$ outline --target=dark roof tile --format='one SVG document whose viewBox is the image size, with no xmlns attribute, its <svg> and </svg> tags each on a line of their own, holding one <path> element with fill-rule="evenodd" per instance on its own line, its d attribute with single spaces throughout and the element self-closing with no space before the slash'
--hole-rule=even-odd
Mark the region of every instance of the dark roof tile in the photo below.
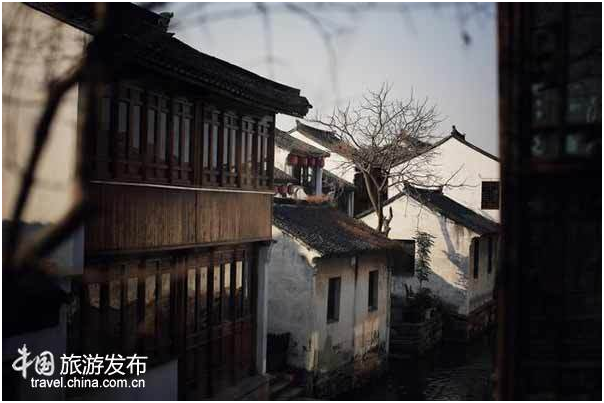
<svg viewBox="0 0 604 403">
<path fill-rule="evenodd" d="M 322 150 L 307 143 L 292 136 L 288 133 L 281 130 L 275 128 L 275 144 L 281 148 L 291 152 L 297 155 L 303 156 L 322 157 L 328 157 L 330 156 L 329 152 Z"/>
<path fill-rule="evenodd" d="M 384 207 L 399 199 L 404 195 L 408 195 L 436 212 L 453 221 L 475 232 L 480 235 L 499 232 L 500 224 L 485 217 L 466 207 L 443 194 L 441 190 L 420 188 L 406 185 L 404 190 L 384 202 Z M 357 218 L 362 218 L 372 213 L 374 209 L 370 209 L 357 215 Z"/>
<path fill-rule="evenodd" d="M 107 3 L 115 7 L 116 15 L 120 20 L 116 25 L 114 41 L 116 45 L 113 50 L 116 59 L 131 60 L 153 70 L 167 74 L 220 95 L 227 96 L 242 102 L 265 109 L 300 117 L 305 116 L 311 106 L 305 97 L 300 96 L 300 90 L 272 81 L 242 68 L 198 51 L 177 39 L 167 32 L 160 15 L 131 3 Z M 88 33 L 94 34 L 95 21 L 93 7 L 93 3 L 27 3 L 32 7 L 53 17 Z"/>
<path fill-rule="evenodd" d="M 397 242 L 389 239 L 362 222 L 353 218 L 326 204 L 318 204 L 282 202 L 275 198 L 273 217 L 274 224 L 280 229 L 318 252 L 322 257 L 333 256 L 348 256 L 360 253 L 368 253 L 386 251 L 401 250 L 401 245 Z"/>
</svg>

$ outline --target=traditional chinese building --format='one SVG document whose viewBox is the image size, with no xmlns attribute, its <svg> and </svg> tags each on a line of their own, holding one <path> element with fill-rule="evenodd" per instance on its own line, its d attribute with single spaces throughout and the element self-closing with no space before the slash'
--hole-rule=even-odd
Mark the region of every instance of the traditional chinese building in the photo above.
<svg viewBox="0 0 604 403">
<path fill-rule="evenodd" d="M 271 334 L 290 334 L 286 362 L 296 375 L 296 381 L 306 388 L 306 393 L 318 397 L 333 397 L 380 374 L 387 364 L 389 325 L 390 253 L 400 250 L 400 245 L 378 233 L 369 227 L 326 203 L 319 204 L 276 198 L 274 208 L 274 245 L 270 247 L 268 268 L 269 280 L 268 329 Z"/>
<path fill-rule="evenodd" d="M 108 5 L 112 43 L 106 77 L 98 102 L 98 127 L 86 135 L 86 160 L 92 173 L 87 187 L 95 212 L 71 242 L 71 261 L 76 270 L 71 275 L 72 314 L 62 316 L 63 352 L 79 354 L 140 354 L 147 357 L 147 387 L 135 395 L 128 391 L 128 398 L 153 399 L 252 398 L 265 396 L 267 381 L 265 374 L 267 278 L 265 266 L 267 246 L 271 239 L 275 113 L 303 116 L 311 106 L 298 90 L 266 79 L 191 48 L 167 31 L 169 18 L 128 3 Z M 99 24 L 92 4 L 38 3 L 9 6 L 18 8 L 14 17 L 25 15 L 83 38 L 74 52 L 81 55 L 87 43 L 93 43 Z M 55 143 L 47 168 L 59 167 L 69 179 L 72 147 L 78 141 L 76 124 L 86 111 L 78 107 L 86 93 L 81 84 L 61 111 L 66 116 L 53 133 Z M 116 399 L 125 397 L 120 390 L 80 391 L 69 391 L 67 397 L 80 397 L 79 393 L 92 393 L 96 399 Z M 44 187 L 34 203 L 36 213 L 44 214 Z M 64 205 L 69 205 L 70 194 L 48 191 Z M 10 198 L 11 188 L 3 187 L 3 208 Z M 33 84 L 39 82 L 40 71 L 29 70 Z M 3 18 L 3 28 L 13 22 Z M 26 147 L 19 136 L 13 140 Z M 6 146 L 3 161 L 9 158 Z M 41 110 L 31 110 L 32 117 Z"/>
<path fill-rule="evenodd" d="M 351 216 L 354 215 L 355 185 L 340 173 L 348 171 L 341 166 L 343 161 L 337 147 L 331 143 L 313 138 L 321 134 L 332 141 L 337 141 L 330 134 L 297 121 L 295 127 L 286 132 L 276 129 L 275 146 L 275 169 L 291 177 L 291 179 L 280 174 L 280 183 L 282 187 L 276 190 L 285 197 L 304 199 L 308 196 L 319 196 L 323 195 L 332 200 L 340 210 Z"/>
<path fill-rule="evenodd" d="M 410 249 L 414 251 L 413 240 L 418 230 L 434 236 L 434 245 L 431 251 L 432 272 L 423 286 L 429 289 L 449 306 L 451 321 L 445 324 L 443 331 L 445 338 L 466 339 L 494 322 L 494 301 L 492 295 L 498 266 L 499 224 L 499 159 L 470 142 L 455 129 L 452 134 L 436 143 L 425 151 L 433 154 L 424 169 L 436 178 L 437 183 L 443 183 L 452 177 L 450 187 L 423 187 L 406 184 L 403 189 L 384 203 L 385 209 L 392 209 L 389 238 L 411 243 Z M 416 291 L 420 284 L 415 276 L 414 259 L 405 267 L 396 267 L 393 274 L 393 305 L 402 305 L 406 297 L 406 286 Z M 356 216 L 370 225 L 377 225 L 377 214 L 371 209 Z M 392 321 L 402 320 L 396 317 Z"/>
</svg>

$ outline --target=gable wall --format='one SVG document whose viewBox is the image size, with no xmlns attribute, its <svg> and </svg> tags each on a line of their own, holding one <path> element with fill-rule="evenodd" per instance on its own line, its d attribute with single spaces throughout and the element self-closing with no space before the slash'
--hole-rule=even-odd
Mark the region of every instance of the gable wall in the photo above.
<svg viewBox="0 0 604 403">
<path fill-rule="evenodd" d="M 481 210 L 481 185 L 483 181 L 499 181 L 500 175 L 500 163 L 469 147 L 453 137 L 436 148 L 431 159 L 430 172 L 439 177 L 439 183 L 443 183 L 456 174 L 449 183 L 454 186 L 444 188 L 444 194 L 452 199 L 493 220 L 499 222 L 499 210 Z M 392 190 L 391 194 L 396 193 Z"/>
<path fill-rule="evenodd" d="M 477 236 L 471 231 L 433 212 L 407 196 L 403 196 L 391 204 L 393 211 L 393 218 L 389 238 L 401 240 L 414 238 L 418 228 L 422 231 L 430 233 L 435 237 L 431 255 L 433 272 L 428 282 L 422 285 L 430 289 L 448 303 L 453 305 L 460 314 L 468 315 L 468 292 L 470 248 L 472 236 Z M 419 287 L 419 283 L 415 277 L 407 277 L 403 279 L 393 279 L 393 295 L 405 298 L 404 284 L 408 285 L 416 292 Z M 377 221 L 377 214 L 373 213 L 361 219 L 366 223 L 375 228 Z"/>
</svg>

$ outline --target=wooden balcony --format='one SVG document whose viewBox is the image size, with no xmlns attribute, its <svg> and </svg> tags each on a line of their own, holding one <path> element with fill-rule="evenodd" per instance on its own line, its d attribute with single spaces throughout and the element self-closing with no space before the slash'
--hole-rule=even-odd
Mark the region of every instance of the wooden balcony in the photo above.
<svg viewBox="0 0 604 403">
<path fill-rule="evenodd" d="M 272 192 L 186 188 L 173 186 L 111 182 L 96 182 L 91 185 L 91 198 L 97 208 L 96 214 L 88 222 L 85 227 L 85 244 L 86 254 L 125 253 L 142 252 L 156 250 L 173 250 L 183 248 L 242 243 L 271 239 L 272 205 Z"/>
</svg>

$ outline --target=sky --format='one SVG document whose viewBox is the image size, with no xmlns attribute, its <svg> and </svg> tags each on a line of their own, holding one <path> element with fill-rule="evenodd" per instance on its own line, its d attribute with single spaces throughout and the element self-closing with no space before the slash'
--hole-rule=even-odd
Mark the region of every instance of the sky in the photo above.
<svg viewBox="0 0 604 403">
<path fill-rule="evenodd" d="M 328 116 L 335 105 L 357 100 L 367 89 L 378 89 L 384 81 L 392 84 L 392 97 L 407 99 L 412 90 L 416 98 L 428 98 L 439 110 L 443 120 L 436 134 L 448 135 L 453 124 L 471 142 L 491 153 L 498 155 L 496 6 L 485 5 L 478 11 L 468 6 L 448 4 L 438 6 L 416 3 L 379 5 L 369 10 L 359 10 L 355 15 L 341 11 L 347 5 L 321 7 L 306 3 L 293 3 L 304 10 L 293 12 L 277 2 L 268 4 L 269 12 L 265 14 L 258 12 L 258 7 L 250 3 L 187 3 L 165 4 L 161 11 L 175 12 L 169 29 L 178 38 L 200 51 L 222 59 L 268 78 L 299 89 L 313 106 L 308 117 Z M 287 131 L 295 125 L 295 118 L 278 114 L 276 127 Z M 333 44 L 331 54 L 321 32 L 328 32 Z M 463 40 L 465 34 L 470 42 Z M 266 62 L 272 57 L 273 63 Z"/>
</svg>

